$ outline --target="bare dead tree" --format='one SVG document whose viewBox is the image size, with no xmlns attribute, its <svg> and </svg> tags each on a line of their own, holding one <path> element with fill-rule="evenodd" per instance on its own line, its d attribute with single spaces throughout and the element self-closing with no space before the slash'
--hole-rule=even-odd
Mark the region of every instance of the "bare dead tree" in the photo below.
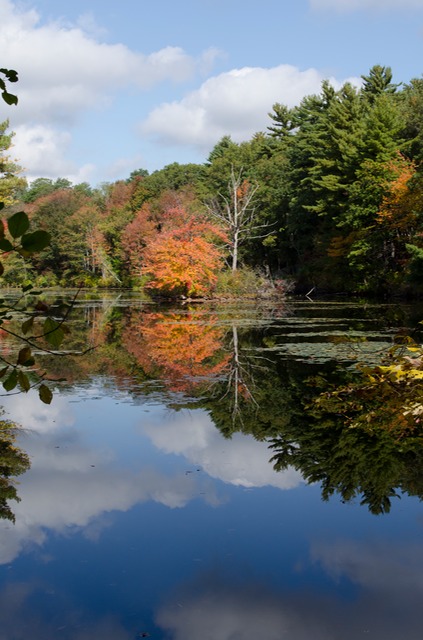
<svg viewBox="0 0 423 640">
<path fill-rule="evenodd" d="M 273 231 L 261 232 L 269 228 L 270 224 L 256 224 L 257 213 L 255 205 L 255 197 L 259 187 L 258 183 L 253 183 L 244 177 L 242 168 L 236 173 L 232 165 L 230 178 L 228 184 L 228 195 L 221 193 L 206 206 L 211 217 L 222 224 L 227 231 L 230 239 L 230 249 L 232 272 L 236 271 L 238 267 L 239 253 L 239 247 L 245 240 L 266 237 Z"/>
</svg>

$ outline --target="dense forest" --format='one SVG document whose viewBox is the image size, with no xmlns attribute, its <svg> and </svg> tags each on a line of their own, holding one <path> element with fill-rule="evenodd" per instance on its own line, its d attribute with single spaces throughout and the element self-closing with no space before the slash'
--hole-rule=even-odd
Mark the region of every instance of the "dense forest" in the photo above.
<svg viewBox="0 0 423 640">
<path fill-rule="evenodd" d="M 135 169 L 127 179 L 93 188 L 87 183 L 74 185 L 65 179 L 38 178 L 28 185 L 10 155 L 13 138 L 6 121 L 0 125 L 0 153 L 1 159 L 0 198 L 5 204 L 5 218 L 24 208 L 33 227 L 49 232 L 51 244 L 22 265 L 19 256 L 11 252 L 3 261 L 6 267 L 0 283 L 1 287 L 32 283 L 38 286 L 131 287 L 168 295 L 208 296 L 277 290 L 278 283 L 293 281 L 298 291 L 307 292 L 312 286 L 323 292 L 340 292 L 391 295 L 420 295 L 423 291 L 423 77 L 402 85 L 393 83 L 391 68 L 376 65 L 363 77 L 360 89 L 348 83 L 337 90 L 324 81 L 320 94 L 307 96 L 294 109 L 278 103 L 270 106 L 268 131 L 256 133 L 248 142 L 236 143 L 227 135 L 218 141 L 204 164 L 172 164 L 150 174 L 144 169 Z"/>
</svg>

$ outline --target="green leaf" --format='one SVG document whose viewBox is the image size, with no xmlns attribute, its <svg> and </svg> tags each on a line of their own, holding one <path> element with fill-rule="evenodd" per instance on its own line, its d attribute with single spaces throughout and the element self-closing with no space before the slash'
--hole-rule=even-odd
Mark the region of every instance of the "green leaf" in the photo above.
<svg viewBox="0 0 423 640">
<path fill-rule="evenodd" d="M 4 238 L 0 238 L 0 250 L 6 252 L 13 250 L 13 246 L 10 241 Z"/>
<path fill-rule="evenodd" d="M 29 346 L 25 346 L 19 351 L 17 363 L 20 365 L 25 365 L 28 360 L 32 358 L 32 355 L 31 350 Z"/>
<path fill-rule="evenodd" d="M 17 96 L 6 91 L 3 91 L 2 94 L 3 100 L 9 105 L 17 105 L 18 103 L 18 98 Z"/>
<path fill-rule="evenodd" d="M 39 230 L 34 232 L 23 235 L 21 239 L 21 245 L 24 251 L 28 253 L 32 253 L 43 249 L 47 247 L 50 243 L 51 237 L 49 233 L 43 230 Z"/>
<path fill-rule="evenodd" d="M 23 236 L 29 228 L 29 221 L 28 217 L 25 212 L 21 211 L 11 216 L 7 221 L 8 228 L 9 232 L 13 238 L 17 238 Z"/>
<path fill-rule="evenodd" d="M 12 69 L 8 69 L 8 70 L 3 71 L 8 79 L 9 81 L 13 83 L 18 82 L 18 73 L 17 71 Z"/>
<path fill-rule="evenodd" d="M 60 346 L 63 341 L 65 334 L 60 324 L 55 320 L 49 317 L 45 321 L 43 327 L 43 331 L 45 339 L 47 340 L 49 344 L 56 348 Z"/>
<path fill-rule="evenodd" d="M 32 328 L 34 323 L 34 317 L 30 317 L 30 318 L 22 323 L 21 328 L 22 331 L 25 336 Z"/>
<path fill-rule="evenodd" d="M 30 382 L 28 377 L 23 371 L 19 370 L 17 375 L 18 379 L 18 384 L 22 391 L 27 392 L 29 391 L 30 387 L 31 387 Z"/>
<path fill-rule="evenodd" d="M 53 395 L 50 389 L 47 385 L 43 384 L 41 384 L 39 388 L 39 396 L 42 402 L 46 404 L 50 404 L 52 400 L 53 396 Z"/>
<path fill-rule="evenodd" d="M 28 284 L 23 286 L 22 287 L 22 292 L 25 293 L 33 289 L 33 285 L 32 284 Z"/>
<path fill-rule="evenodd" d="M 4 74 L 9 81 L 13 83 L 18 81 L 18 73 L 15 69 L 0 68 L 0 73 Z"/>
<path fill-rule="evenodd" d="M 2 263 L 0 261 L 0 276 L 2 276 L 4 272 L 4 267 Z"/>
<path fill-rule="evenodd" d="M 9 366 L 5 366 L 7 367 L 2 368 L 0 372 L 0 380 L 5 375 L 9 368 Z"/>
<path fill-rule="evenodd" d="M 14 389 L 17 385 L 18 378 L 18 374 L 16 369 L 13 369 L 13 370 L 3 383 L 3 385 L 4 389 L 8 392 Z"/>
</svg>

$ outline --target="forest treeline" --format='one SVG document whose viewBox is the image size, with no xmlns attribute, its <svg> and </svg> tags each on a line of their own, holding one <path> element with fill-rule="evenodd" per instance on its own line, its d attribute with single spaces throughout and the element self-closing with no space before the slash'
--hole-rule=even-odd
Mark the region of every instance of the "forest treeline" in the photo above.
<svg viewBox="0 0 423 640">
<path fill-rule="evenodd" d="M 217 143 L 204 164 L 172 164 L 150 174 L 144 169 L 135 169 L 127 179 L 93 188 L 87 183 L 73 185 L 67 179 L 38 178 L 28 185 L 10 155 L 13 134 L 7 133 L 8 122 L 0 124 L 0 149 L 1 161 L 0 198 L 6 205 L 6 217 L 23 208 L 30 218 L 32 227 L 46 230 L 51 236 L 50 245 L 23 265 L 16 254 L 8 255 L 0 284 L 8 287 L 30 282 L 39 286 L 136 287 L 170 295 L 209 296 L 218 293 L 241 293 L 287 280 L 294 281 L 298 290 L 308 291 L 312 286 L 327 292 L 417 295 L 423 293 L 423 78 L 413 79 L 407 84 L 395 85 L 390 68 L 376 65 L 363 78 L 359 89 L 346 82 L 338 91 L 325 81 L 319 94 L 306 96 L 294 109 L 278 103 L 270 106 L 268 130 L 256 133 L 248 142 L 236 143 L 227 135 Z"/>
</svg>

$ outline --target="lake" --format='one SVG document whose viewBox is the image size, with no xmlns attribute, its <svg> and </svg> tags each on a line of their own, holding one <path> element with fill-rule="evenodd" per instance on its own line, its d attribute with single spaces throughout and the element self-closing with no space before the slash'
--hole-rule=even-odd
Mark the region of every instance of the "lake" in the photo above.
<svg viewBox="0 0 423 640">
<path fill-rule="evenodd" d="M 423 626 L 423 516 L 421 507 L 423 464 L 419 450 L 410 458 L 374 439 L 349 446 L 342 433 L 310 421 L 306 413 L 318 386 L 348 377 L 358 362 L 375 363 L 397 333 L 411 330 L 423 316 L 421 307 L 394 304 L 296 299 L 276 304 L 196 304 L 174 307 L 149 304 L 136 295 L 108 293 L 98 297 L 80 294 L 69 322 L 72 332 L 66 339 L 66 349 L 73 354 L 95 346 L 84 357 L 39 356 L 49 376 L 67 380 L 57 385 L 51 405 L 44 405 L 33 392 L 2 398 L 7 417 L 23 426 L 16 445 L 30 456 L 30 468 L 16 479 L 19 502 L 9 501 L 15 520 L 0 519 L 0 639 L 128 640 L 145 637 L 160 640 L 351 640 L 363 637 L 378 640 L 420 640 Z M 13 345 L 3 336 L 3 349 L 13 350 Z"/>
</svg>

